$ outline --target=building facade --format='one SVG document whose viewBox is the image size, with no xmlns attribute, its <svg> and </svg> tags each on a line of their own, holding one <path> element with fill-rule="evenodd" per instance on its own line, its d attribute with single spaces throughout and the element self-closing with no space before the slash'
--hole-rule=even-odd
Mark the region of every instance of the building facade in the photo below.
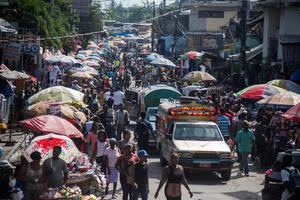
<svg viewBox="0 0 300 200">
<path fill-rule="evenodd" d="M 279 63 L 282 67 L 282 72 L 290 73 L 300 67 L 300 19 L 300 0 L 265 0 L 258 3 L 257 4 L 258 7 L 264 10 L 264 21 L 263 44 L 263 54 L 262 61 L 264 64 L 273 63 Z"/>
</svg>

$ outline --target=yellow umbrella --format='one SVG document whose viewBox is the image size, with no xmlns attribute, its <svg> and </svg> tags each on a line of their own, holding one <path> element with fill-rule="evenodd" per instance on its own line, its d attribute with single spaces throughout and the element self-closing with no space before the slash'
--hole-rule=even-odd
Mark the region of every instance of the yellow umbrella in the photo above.
<svg viewBox="0 0 300 200">
<path fill-rule="evenodd" d="M 29 98 L 28 101 L 30 105 L 37 103 L 41 101 L 47 101 L 51 100 L 57 102 L 61 102 L 65 103 L 74 104 L 82 107 L 86 107 L 87 106 L 83 103 L 84 95 L 82 92 L 77 91 L 70 88 L 65 87 L 61 86 L 56 86 L 48 88 L 47 88 L 37 93 Z"/>
</svg>

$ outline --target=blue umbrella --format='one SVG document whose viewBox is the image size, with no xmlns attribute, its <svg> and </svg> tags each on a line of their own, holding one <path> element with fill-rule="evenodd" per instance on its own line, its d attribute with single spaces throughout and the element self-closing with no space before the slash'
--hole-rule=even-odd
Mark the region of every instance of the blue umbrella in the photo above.
<svg viewBox="0 0 300 200">
<path fill-rule="evenodd" d="M 296 70 L 295 73 L 294 71 L 290 77 L 290 80 L 296 82 L 300 81 L 300 69 Z"/>
<path fill-rule="evenodd" d="M 163 56 L 161 55 L 156 53 L 152 53 L 145 57 L 145 60 L 150 61 L 150 62 L 159 58 Z"/>
</svg>

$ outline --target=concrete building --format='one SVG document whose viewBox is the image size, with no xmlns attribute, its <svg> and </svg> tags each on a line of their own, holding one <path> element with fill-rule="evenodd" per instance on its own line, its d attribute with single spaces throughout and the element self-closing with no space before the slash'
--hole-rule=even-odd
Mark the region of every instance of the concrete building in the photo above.
<svg viewBox="0 0 300 200">
<path fill-rule="evenodd" d="M 186 9 L 190 9 L 189 21 L 189 25 L 187 34 L 188 38 L 188 50 L 207 51 L 218 54 L 223 47 L 223 30 L 222 28 L 228 25 L 230 20 L 238 18 L 238 12 L 241 6 L 241 2 L 236 0 L 181 0 L 182 8 Z"/>
<path fill-rule="evenodd" d="M 300 0 L 265 0 L 257 3 L 256 6 L 264 10 L 264 23 L 263 46 L 263 63 L 267 64 L 272 62 L 281 64 L 284 68 L 288 68 L 288 71 L 292 71 L 296 68 L 300 66 Z"/>
</svg>

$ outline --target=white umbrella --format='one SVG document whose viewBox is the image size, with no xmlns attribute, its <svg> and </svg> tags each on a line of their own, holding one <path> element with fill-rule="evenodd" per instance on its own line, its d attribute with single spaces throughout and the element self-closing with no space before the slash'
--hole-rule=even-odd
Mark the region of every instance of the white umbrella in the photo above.
<svg viewBox="0 0 300 200">
<path fill-rule="evenodd" d="M 150 64 L 157 65 L 159 65 L 171 67 L 176 67 L 176 66 L 173 62 L 168 59 L 161 57 L 160 57 L 157 59 L 152 61 Z"/>
</svg>

